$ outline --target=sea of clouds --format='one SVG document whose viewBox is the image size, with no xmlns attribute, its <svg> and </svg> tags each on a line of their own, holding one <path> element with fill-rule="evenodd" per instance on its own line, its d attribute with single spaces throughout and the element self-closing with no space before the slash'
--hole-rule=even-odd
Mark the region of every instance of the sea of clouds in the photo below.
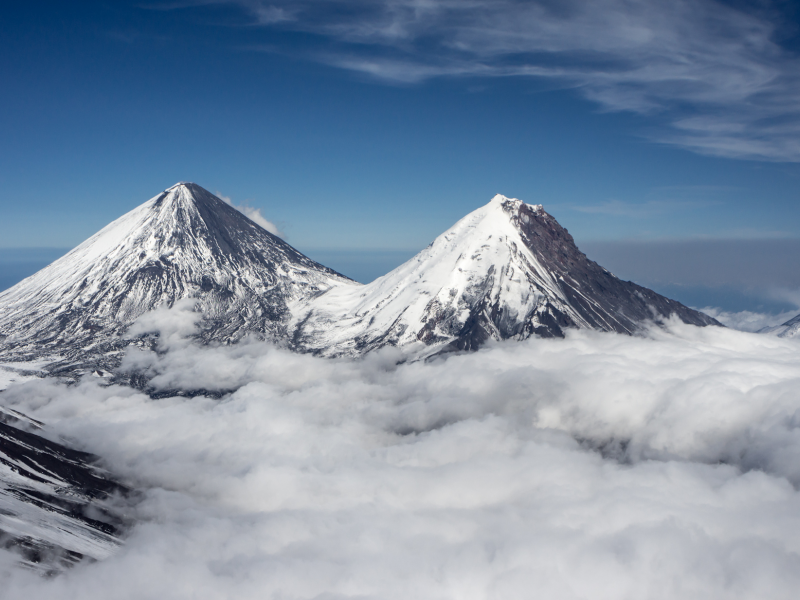
<svg viewBox="0 0 800 600">
<path fill-rule="evenodd" d="M 47 579 L 16 567 L 10 554 L 0 551 L 0 596 L 5 598 L 144 599 L 486 599 L 796 598 L 800 577 L 800 341 L 712 327 L 698 328 L 673 322 L 637 337 L 571 330 L 565 339 L 497 343 L 477 352 L 413 362 L 393 348 L 358 360 L 321 359 L 253 341 L 226 347 L 198 347 L 189 340 L 198 316 L 181 304 L 172 311 L 155 311 L 138 323 L 134 332 L 161 331 L 158 352 L 129 351 L 124 368 L 146 370 L 157 389 L 219 392 L 222 398 L 173 396 L 157 400 L 133 389 L 88 381 L 69 387 L 43 379 L 9 388 L 0 397 L 3 404 L 47 422 L 53 431 L 102 456 L 107 467 L 144 494 L 129 510 L 138 521 L 115 556 Z"/>
</svg>

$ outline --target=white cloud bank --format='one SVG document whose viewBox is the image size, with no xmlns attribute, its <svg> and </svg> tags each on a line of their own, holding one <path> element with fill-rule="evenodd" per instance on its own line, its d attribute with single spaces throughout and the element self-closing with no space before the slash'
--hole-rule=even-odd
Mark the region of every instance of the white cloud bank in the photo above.
<svg viewBox="0 0 800 600">
<path fill-rule="evenodd" d="M 131 351 L 127 362 L 149 370 L 160 389 L 236 389 L 221 400 L 176 397 L 155 401 L 131 389 L 84 383 L 70 388 L 42 380 L 8 389 L 1 402 L 43 420 L 105 458 L 109 467 L 146 493 L 136 512 L 140 522 L 118 554 L 106 561 L 81 566 L 57 578 L 43 579 L 0 562 L 0 577 L 6 597 L 98 599 L 119 598 L 431 599 L 456 598 L 640 599 L 645 598 L 795 598 L 800 580 L 800 343 L 717 328 L 697 328 L 675 324 L 641 338 L 573 331 L 566 339 L 497 344 L 476 353 L 396 366 L 399 352 L 391 349 L 360 360 L 329 360 L 295 354 L 261 343 L 199 348 L 178 335 L 190 322 L 182 305 L 159 354 Z M 165 316 L 142 325 L 149 330 Z"/>
</svg>

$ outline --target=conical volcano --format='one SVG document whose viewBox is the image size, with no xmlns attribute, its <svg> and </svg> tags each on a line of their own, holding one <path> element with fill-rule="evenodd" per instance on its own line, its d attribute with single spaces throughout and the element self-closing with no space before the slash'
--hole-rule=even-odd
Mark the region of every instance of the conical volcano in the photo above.
<svg viewBox="0 0 800 600">
<path fill-rule="evenodd" d="M 581 253 L 570 234 L 540 206 L 497 195 L 486 205 L 463 218 L 418 255 L 385 276 L 362 288 L 340 287 L 313 299 L 307 311 L 298 315 L 295 338 L 307 348 L 326 354 L 359 354 L 384 345 L 404 345 L 420 342 L 429 346 L 456 349 L 474 349 L 489 339 L 524 339 L 533 335 L 545 337 L 562 336 L 567 328 L 585 328 L 631 334 L 646 322 L 673 315 L 687 323 L 699 325 L 719 324 L 714 319 L 638 285 L 621 280 Z"/>
<path fill-rule="evenodd" d="M 251 332 L 267 339 L 285 339 L 289 316 L 288 304 L 315 295 L 340 285 L 354 282 L 308 258 L 199 185 L 180 182 L 115 221 L 57 261 L 0 295 L 0 331 L 6 357 L 28 360 L 39 355 L 56 353 L 68 358 L 80 349 L 103 347 L 104 351 L 124 344 L 119 335 L 140 315 L 161 305 L 169 306 L 184 298 L 195 298 L 204 316 L 201 327 L 203 338 L 224 343 L 234 341 Z"/>
</svg>

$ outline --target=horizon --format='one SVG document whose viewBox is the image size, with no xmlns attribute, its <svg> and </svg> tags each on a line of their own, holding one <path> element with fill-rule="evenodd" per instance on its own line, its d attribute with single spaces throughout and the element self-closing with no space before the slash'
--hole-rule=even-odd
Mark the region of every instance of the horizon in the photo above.
<svg viewBox="0 0 800 600">
<path fill-rule="evenodd" d="M 779 240 L 800 240 L 800 150 L 795 137 L 800 118 L 795 67 L 800 47 L 800 12 L 788 3 L 729 3 L 706 0 L 667 7 L 655 1 L 644 2 L 635 10 L 612 0 L 553 9 L 546 2 L 456 5 L 431 3 L 337 1 L 329 4 L 255 0 L 119 3 L 91 0 L 79 4 L 41 1 L 3 6 L 0 24 L 0 74 L 12 93 L 0 97 L 0 119 L 5 143 L 0 150 L 0 238 L 3 248 L 72 247 L 177 180 L 191 180 L 272 223 L 299 251 L 340 262 L 362 280 L 387 272 L 497 193 L 542 205 L 573 235 L 579 245 L 672 243 L 703 250 L 702 239 L 739 242 L 736 257 L 753 240 L 761 240 L 764 261 L 781 261 Z M 755 303 L 737 302 L 726 308 L 774 306 L 772 287 L 788 298 L 798 288 L 776 279 Z M 616 260 L 606 267 L 647 284 L 638 271 Z M 733 281 L 729 288 L 753 295 L 754 281 Z M 669 285 L 689 287 L 695 274 Z M 721 289 L 709 288 L 704 295 L 726 298 Z M 7 268 L 3 281 L 15 279 Z"/>
<path fill-rule="evenodd" d="M 765 313 L 766 322 L 773 324 L 800 307 L 800 275 L 794 271 L 792 258 L 800 249 L 800 239 L 785 238 L 767 239 L 656 239 L 648 240 L 626 239 L 606 241 L 576 241 L 580 249 L 591 259 L 612 271 L 622 279 L 633 281 L 693 308 L 726 313 L 748 312 Z M 415 256 L 422 248 L 415 249 L 316 247 L 296 248 L 316 261 L 364 284 L 386 274 Z M 72 250 L 72 248 L 44 247 L 0 247 L 0 292 L 6 290 Z M 263 228 L 291 243 L 277 225 L 265 219 L 260 209 L 247 205 L 235 205 L 230 198 L 215 194 Z M 164 191 L 182 183 L 197 183 L 182 180 Z"/>
</svg>

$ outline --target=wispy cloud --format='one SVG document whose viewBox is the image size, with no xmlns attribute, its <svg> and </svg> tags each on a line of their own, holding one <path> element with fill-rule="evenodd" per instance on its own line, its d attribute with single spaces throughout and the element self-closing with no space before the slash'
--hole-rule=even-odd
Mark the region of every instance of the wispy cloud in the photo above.
<svg viewBox="0 0 800 600">
<path fill-rule="evenodd" d="M 285 235 L 276 224 L 266 219 L 259 208 L 255 208 L 245 203 L 240 205 L 234 204 L 231 198 L 217 192 L 215 195 L 240 212 L 267 231 L 283 239 Z"/>
<path fill-rule="evenodd" d="M 663 201 L 653 200 L 641 203 L 632 203 L 615 200 L 610 200 L 605 202 L 593 205 L 571 207 L 576 211 L 593 214 L 601 214 L 637 218 L 649 218 L 679 210 L 683 211 L 695 209 L 715 203 L 711 202 L 685 201 Z"/>
<path fill-rule="evenodd" d="M 280 23 L 294 20 L 293 14 L 288 10 L 280 7 L 272 6 L 257 6 L 254 10 L 259 24 L 266 25 Z"/>
<path fill-rule="evenodd" d="M 750 311 L 741 311 L 735 312 L 729 311 L 725 311 L 715 307 L 706 307 L 699 310 L 713 317 L 728 327 L 742 331 L 753 332 L 757 332 L 766 327 L 771 327 L 780 325 L 797 315 L 797 309 L 776 314 L 767 314 Z"/>
<path fill-rule="evenodd" d="M 329 42 L 325 50 L 314 55 L 314 59 L 385 81 L 408 84 L 439 77 L 457 76 L 546 78 L 562 86 L 572 87 L 604 109 L 654 115 L 663 126 L 650 139 L 710 155 L 776 161 L 800 161 L 800 59 L 776 41 L 783 19 L 776 6 L 760 2 L 751 12 L 714 0 L 606 0 L 554 2 L 550 0 L 330 0 L 324 3 L 307 0 L 216 0 L 243 9 L 254 23 L 312 33 Z"/>
</svg>

